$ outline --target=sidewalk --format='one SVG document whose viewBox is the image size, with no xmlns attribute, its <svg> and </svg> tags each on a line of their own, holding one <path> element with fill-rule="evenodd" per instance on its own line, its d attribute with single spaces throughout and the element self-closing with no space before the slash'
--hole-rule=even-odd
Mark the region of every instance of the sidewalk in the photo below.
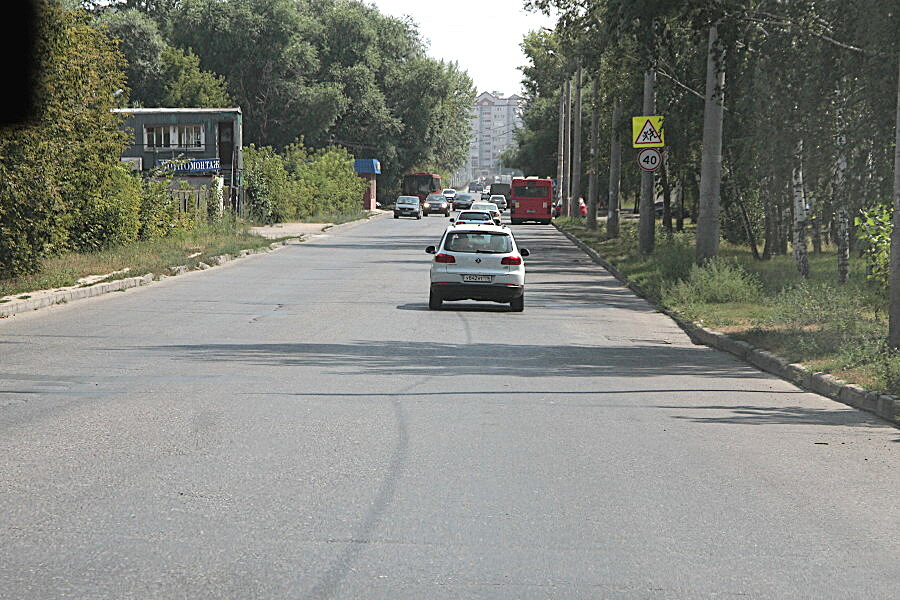
<svg viewBox="0 0 900 600">
<path fill-rule="evenodd" d="M 298 237 L 321 232 L 324 228 L 332 225 L 332 223 L 316 223 L 294 222 L 288 222 L 265 226 L 250 227 L 250 232 L 271 239 L 275 239 L 285 237 Z"/>
</svg>

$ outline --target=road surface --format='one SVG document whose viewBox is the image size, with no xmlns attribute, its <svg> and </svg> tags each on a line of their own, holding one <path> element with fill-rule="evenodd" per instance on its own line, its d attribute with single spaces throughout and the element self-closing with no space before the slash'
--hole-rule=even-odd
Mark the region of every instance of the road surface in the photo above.
<svg viewBox="0 0 900 600">
<path fill-rule="evenodd" d="M 692 343 L 675 324 L 625 289 L 549 226 L 515 227 L 520 246 L 531 249 L 525 313 L 509 313 L 500 305 L 470 303 L 427 311 L 427 245 L 435 243 L 447 220 L 434 216 L 420 221 L 384 219 L 155 285 L 0 321 L 0 598 L 461 598 L 900 598 L 900 431 L 874 417 L 796 388 L 724 354 Z"/>
</svg>

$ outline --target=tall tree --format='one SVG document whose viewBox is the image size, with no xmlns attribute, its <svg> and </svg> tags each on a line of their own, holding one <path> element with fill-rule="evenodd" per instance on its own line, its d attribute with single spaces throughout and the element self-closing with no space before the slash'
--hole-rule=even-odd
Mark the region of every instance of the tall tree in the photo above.
<svg viewBox="0 0 900 600">
<path fill-rule="evenodd" d="M 720 237 L 720 198 L 722 151 L 722 138 L 725 72 L 724 65 L 724 47 L 719 41 L 717 25 L 710 26 L 709 33 L 703 137 L 703 151 L 701 169 L 699 219 L 697 225 L 696 257 L 698 262 L 703 262 L 717 255 Z"/>
<path fill-rule="evenodd" d="M 599 86 L 597 77 L 592 77 L 591 102 L 591 128 L 589 162 L 588 168 L 589 176 L 589 185 L 587 205 L 587 226 L 591 229 L 597 229 L 597 218 L 599 187 L 598 182 L 599 160 L 598 161 L 599 138 L 600 129 L 598 99 Z"/>
</svg>

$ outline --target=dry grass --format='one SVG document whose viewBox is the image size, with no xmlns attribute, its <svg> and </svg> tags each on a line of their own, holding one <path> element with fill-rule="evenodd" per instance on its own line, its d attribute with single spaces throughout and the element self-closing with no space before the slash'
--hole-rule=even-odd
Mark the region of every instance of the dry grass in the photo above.
<svg viewBox="0 0 900 600">
<path fill-rule="evenodd" d="M 93 253 L 70 253 L 46 259 L 40 271 L 31 275 L 0 280 L 0 297 L 25 294 L 34 291 L 75 285 L 79 278 L 94 275 L 101 275 L 128 268 L 128 272 L 116 274 L 102 281 L 105 281 L 148 273 L 163 274 L 169 273 L 170 267 L 185 265 L 192 268 L 221 254 L 235 254 L 244 249 L 253 249 L 267 246 L 275 240 L 247 233 L 236 226 L 220 226 L 180 232 L 164 239 L 141 241 Z"/>
<path fill-rule="evenodd" d="M 655 302 L 688 319 L 745 341 L 814 370 L 829 372 L 842 379 L 862 385 L 869 389 L 900 393 L 900 356 L 886 349 L 887 319 L 887 300 L 883 290 L 866 281 L 864 260 L 855 257 L 851 262 L 851 280 L 842 286 L 836 283 L 836 255 L 833 249 L 827 249 L 820 255 L 810 255 L 810 279 L 802 280 L 791 256 L 780 256 L 768 261 L 755 261 L 748 248 L 723 243 L 720 255 L 733 262 L 758 282 L 762 293 L 744 301 L 717 303 L 702 301 L 703 291 L 698 289 L 692 295 L 690 286 L 682 285 L 676 295 L 674 282 L 684 278 L 683 265 L 692 261 L 692 232 L 683 233 L 691 243 L 677 242 L 658 234 L 656 252 L 644 257 L 637 252 L 634 223 L 623 223 L 622 237 L 607 241 L 603 229 L 588 231 L 581 219 L 560 219 L 558 224 L 590 245 L 628 277 L 643 287 Z"/>
</svg>

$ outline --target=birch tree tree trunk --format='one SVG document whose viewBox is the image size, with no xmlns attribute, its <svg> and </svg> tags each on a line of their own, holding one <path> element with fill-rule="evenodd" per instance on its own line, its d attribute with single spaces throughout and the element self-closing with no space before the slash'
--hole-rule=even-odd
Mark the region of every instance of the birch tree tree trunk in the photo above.
<svg viewBox="0 0 900 600">
<path fill-rule="evenodd" d="M 771 180 L 767 176 L 763 181 L 762 191 L 763 189 L 765 207 L 764 214 L 765 224 L 764 243 L 764 247 L 762 255 L 762 260 L 769 260 L 777 251 L 776 217 L 775 213 L 776 209 L 775 203 L 771 193 Z"/>
<path fill-rule="evenodd" d="M 663 160 L 660 166 L 661 180 L 663 192 L 663 206 L 662 223 L 663 227 L 668 234 L 672 234 L 673 230 L 671 207 L 671 189 L 669 180 L 667 163 L 668 155 L 663 152 Z"/>
<path fill-rule="evenodd" d="M 597 225 L 598 195 L 599 195 L 598 182 L 598 176 L 599 166 L 598 162 L 599 130 L 599 121 L 597 95 L 598 95 L 598 80 L 595 75 L 592 79 L 591 100 L 591 121 L 590 160 L 588 169 L 589 175 L 589 182 L 587 206 L 588 211 L 587 216 L 587 225 L 591 230 L 596 229 Z"/>
<path fill-rule="evenodd" d="M 684 220 L 685 208 L 684 204 L 686 195 L 685 195 L 683 171 L 679 169 L 676 184 L 677 193 L 676 194 L 676 202 L 677 206 L 676 221 L 675 227 L 678 232 L 682 232 L 684 229 Z"/>
<path fill-rule="evenodd" d="M 803 143 L 802 139 L 797 142 L 792 173 L 794 226 L 793 231 L 794 246 L 793 251 L 799 274 L 805 278 L 809 278 L 809 267 L 807 249 L 806 229 L 807 223 L 807 212 L 803 181 L 802 159 Z"/>
<path fill-rule="evenodd" d="M 582 117 L 582 67 L 579 65 L 576 72 L 575 87 L 575 100 L 573 126 L 574 130 L 573 135 L 572 181 L 572 189 L 570 205 L 570 212 L 569 216 L 574 217 L 579 216 L 579 204 L 578 200 L 582 195 L 581 187 L 582 177 L 582 140 L 583 136 Z"/>
<path fill-rule="evenodd" d="M 838 121 L 839 132 L 837 141 L 838 155 L 836 160 L 832 190 L 832 203 L 836 208 L 835 213 L 837 252 L 837 275 L 838 283 L 843 284 L 849 280 L 849 266 L 850 254 L 849 199 L 847 194 L 846 177 L 847 162 L 846 155 L 846 139 L 843 127 L 843 121 L 839 114 Z"/>
<path fill-rule="evenodd" d="M 563 203 L 561 207 L 561 215 L 568 215 L 569 199 L 571 192 L 570 171 L 571 173 L 571 81 L 568 77 L 565 84 L 565 97 L 564 142 L 563 177 L 562 185 Z"/>
<path fill-rule="evenodd" d="M 556 199 L 561 202 L 563 197 L 564 169 L 564 163 L 565 117 L 565 86 L 563 85 L 560 89 L 559 114 L 558 137 L 557 171 L 556 184 Z"/>
<path fill-rule="evenodd" d="M 889 328 L 889 345 L 893 348 L 900 347 L 900 223 L 895 222 L 900 218 L 900 59 L 898 59 L 898 86 L 897 113 L 895 123 L 895 145 L 893 199 L 893 213 L 892 220 L 893 228 L 891 238 L 890 275 L 889 273 L 890 289 Z"/>
<path fill-rule="evenodd" d="M 642 254 L 649 254 L 653 251 L 655 239 L 654 172 L 642 170 L 639 206 L 639 249 Z M 655 111 L 655 79 L 656 75 L 654 69 L 648 69 L 644 75 L 643 115 L 652 116 Z"/>
<path fill-rule="evenodd" d="M 722 153 L 722 138 L 725 72 L 724 61 L 724 48 L 718 40 L 717 25 L 711 25 L 709 35 L 701 166 L 701 177 L 699 199 L 699 213 L 696 237 L 696 261 L 701 263 L 717 255 L 720 235 L 720 196 Z"/>
<path fill-rule="evenodd" d="M 622 110 L 620 102 L 617 98 L 614 102 L 611 124 L 610 161 L 607 210 L 607 238 L 612 239 L 618 237 L 619 231 L 620 187 L 621 163 L 621 146 L 618 132 L 618 128 Z"/>
</svg>

